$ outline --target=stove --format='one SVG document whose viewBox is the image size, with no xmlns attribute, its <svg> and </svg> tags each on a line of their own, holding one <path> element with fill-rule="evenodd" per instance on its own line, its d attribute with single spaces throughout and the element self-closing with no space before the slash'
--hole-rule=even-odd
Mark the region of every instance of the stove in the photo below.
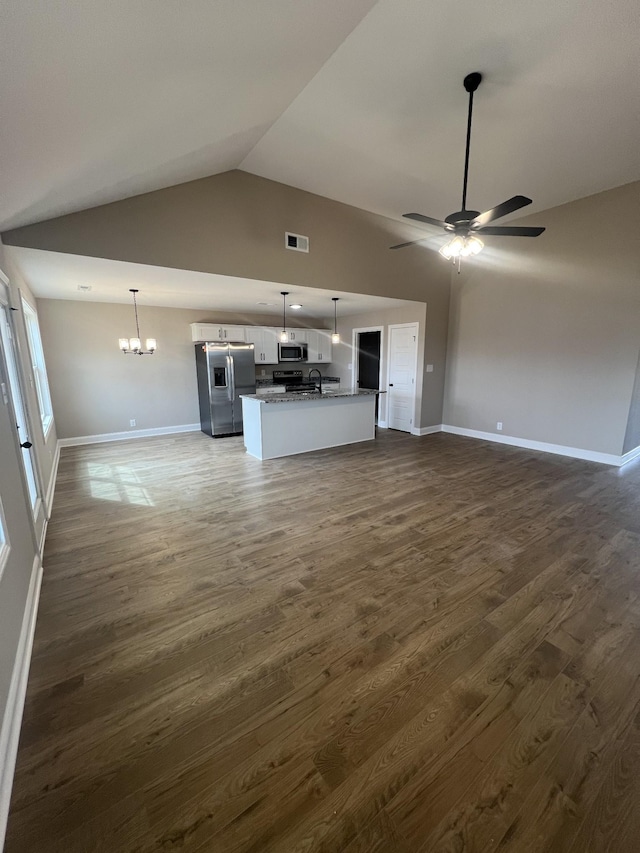
<svg viewBox="0 0 640 853">
<path fill-rule="evenodd" d="M 273 370 L 273 382 L 277 385 L 285 384 L 285 389 L 287 393 L 308 393 L 317 391 L 317 387 L 315 382 L 304 379 L 302 369 L 293 370 Z"/>
<path fill-rule="evenodd" d="M 277 385 L 294 386 L 302 384 L 303 380 L 303 371 L 300 369 L 293 369 L 289 370 L 273 370 L 273 383 Z M 286 390 L 290 390 L 288 386 Z"/>
</svg>

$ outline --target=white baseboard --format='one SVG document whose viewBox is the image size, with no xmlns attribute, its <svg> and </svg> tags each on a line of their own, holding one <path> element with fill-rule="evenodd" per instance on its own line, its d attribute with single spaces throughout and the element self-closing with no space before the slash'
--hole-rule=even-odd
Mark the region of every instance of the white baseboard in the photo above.
<svg viewBox="0 0 640 853">
<path fill-rule="evenodd" d="M 200 431 L 202 425 L 198 424 L 192 424 L 172 426 L 149 429 L 131 430 L 127 431 L 59 439 L 57 444 L 61 447 L 76 446 L 90 444 L 133 439 L 189 432 L 195 432 Z"/>
<path fill-rule="evenodd" d="M 377 421 L 376 426 L 383 429 L 387 429 L 388 425 L 387 421 L 384 421 L 381 420 Z"/>
<path fill-rule="evenodd" d="M 56 482 L 60 456 L 60 442 L 59 439 L 56 443 L 49 482 L 45 499 L 45 505 L 47 517 L 50 517 L 52 509 Z"/>
<path fill-rule="evenodd" d="M 441 432 L 443 428 L 442 424 L 437 424 L 439 425 L 435 425 L 419 428 L 415 427 L 411 429 L 411 434 L 417 436 L 423 436 L 436 433 Z"/>
<path fill-rule="evenodd" d="M 640 456 L 640 446 L 639 446 L 629 451 L 621 456 L 621 466 L 626 464 L 632 461 Z"/>
<path fill-rule="evenodd" d="M 442 431 L 448 433 L 529 449 L 559 455 L 620 467 L 640 453 L 640 448 L 622 456 L 566 446 L 553 444 L 521 438 L 474 430 L 443 424 Z"/>
<path fill-rule="evenodd" d="M 42 577 L 42 564 L 38 555 L 34 560 L 15 661 L 12 673 L 7 701 L 0 731 L 0 851 L 3 847 L 10 802 L 11 793 L 29 671 Z"/>
</svg>

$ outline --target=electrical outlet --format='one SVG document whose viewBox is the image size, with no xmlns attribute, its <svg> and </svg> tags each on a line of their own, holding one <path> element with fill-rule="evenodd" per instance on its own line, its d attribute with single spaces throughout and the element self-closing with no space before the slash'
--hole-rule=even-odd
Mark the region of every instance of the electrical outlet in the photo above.
<svg viewBox="0 0 640 853">
<path fill-rule="evenodd" d="M 136 425 L 136 419 L 130 419 L 130 427 L 135 427 Z"/>
<path fill-rule="evenodd" d="M 434 368 L 433 364 L 427 364 L 426 367 L 426 372 L 433 372 Z"/>
<path fill-rule="evenodd" d="M 496 427 L 498 431 L 502 431 L 503 427 L 503 423 L 501 422 L 497 422 Z"/>
</svg>

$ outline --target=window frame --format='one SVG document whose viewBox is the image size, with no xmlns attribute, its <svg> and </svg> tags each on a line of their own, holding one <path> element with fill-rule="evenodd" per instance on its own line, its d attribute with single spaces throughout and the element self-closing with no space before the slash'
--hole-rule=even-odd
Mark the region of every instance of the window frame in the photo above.
<svg viewBox="0 0 640 853">
<path fill-rule="evenodd" d="M 21 298 L 32 374 L 44 438 L 47 439 L 54 421 L 50 390 L 37 311 L 23 296 Z"/>
</svg>

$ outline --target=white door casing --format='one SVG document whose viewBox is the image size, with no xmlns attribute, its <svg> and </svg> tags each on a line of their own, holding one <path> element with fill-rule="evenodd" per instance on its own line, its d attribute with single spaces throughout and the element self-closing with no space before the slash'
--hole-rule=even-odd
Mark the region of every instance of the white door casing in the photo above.
<svg viewBox="0 0 640 853">
<path fill-rule="evenodd" d="M 418 323 L 389 325 L 388 396 L 388 428 L 411 432 L 414 426 L 415 414 L 417 363 L 418 341 Z"/>
</svg>

